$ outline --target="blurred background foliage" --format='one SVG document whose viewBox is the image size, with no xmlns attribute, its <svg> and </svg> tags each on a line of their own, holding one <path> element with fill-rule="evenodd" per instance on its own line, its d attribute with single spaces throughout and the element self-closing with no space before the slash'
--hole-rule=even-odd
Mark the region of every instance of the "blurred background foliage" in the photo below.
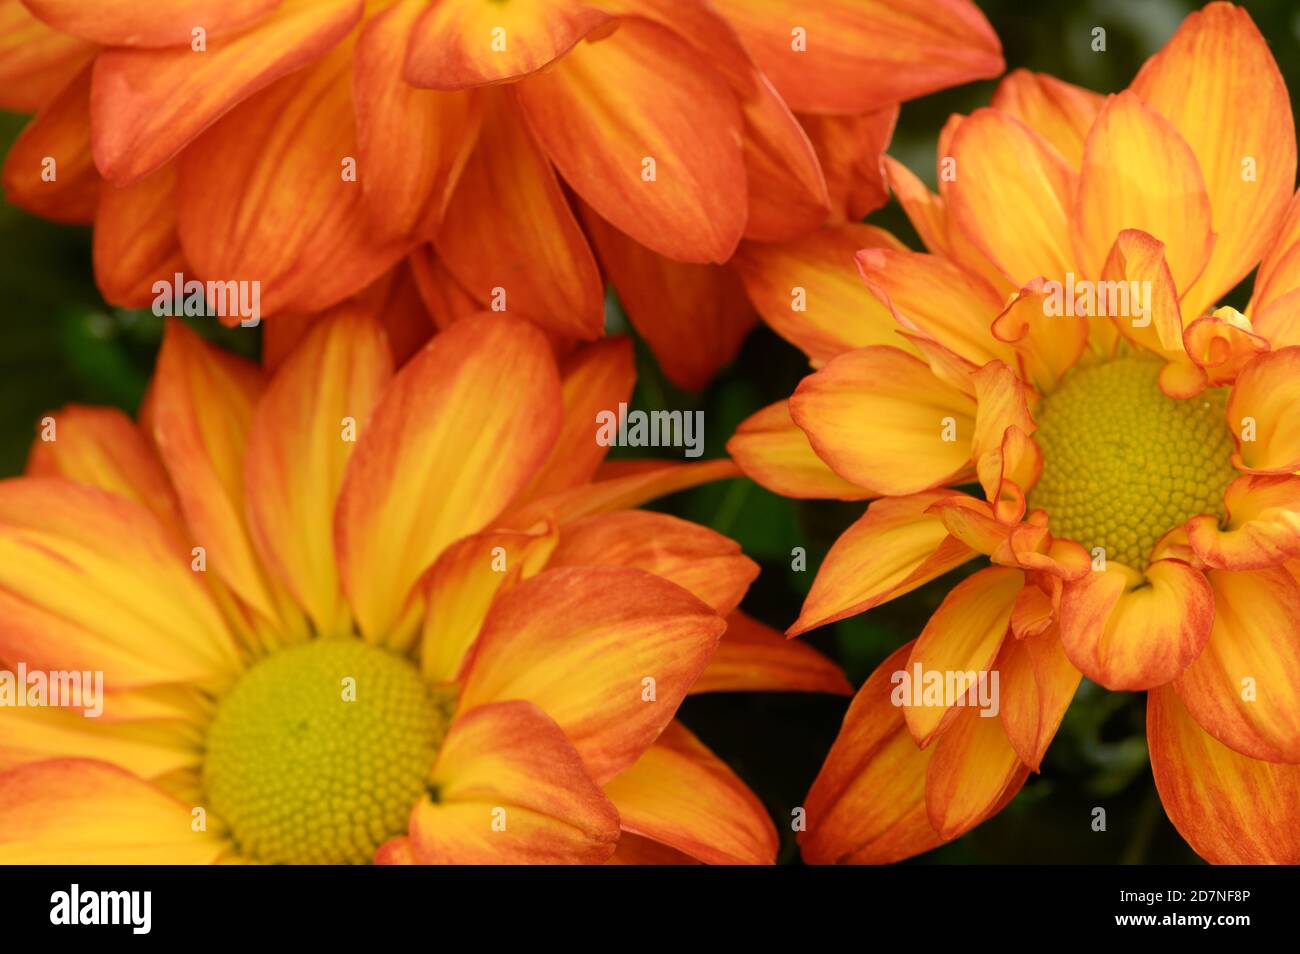
<svg viewBox="0 0 1300 954">
<path fill-rule="evenodd" d="M 90 231 L 47 223 L 0 202 L 0 477 L 19 474 L 40 416 L 69 402 L 115 405 L 134 413 L 143 395 L 161 338 L 161 322 L 149 313 L 107 307 L 95 289 L 90 264 Z M 1197 861 L 1163 815 L 1147 765 L 1142 694 L 1109 693 L 1085 680 L 1042 767 L 1006 810 L 968 835 L 917 859 L 915 863 L 1129 863 Z M 1164 43 L 1187 13 L 1201 5 L 1183 0 L 1079 0 L 1033 4 L 1020 0 L 977 0 L 1002 40 L 1009 69 L 1025 66 L 1107 94 L 1124 88 L 1143 61 Z M 849 700 L 815 695 L 764 693 L 694 696 L 683 706 L 682 719 L 743 776 L 769 807 L 783 836 L 782 861 L 798 859 L 788 819 L 803 799 L 837 731 Z M 794 620 L 823 556 L 838 534 L 862 513 L 862 504 L 787 501 L 743 479 L 682 493 L 656 506 L 733 536 L 763 568 L 743 608 L 781 630 Z M 665 381 L 646 349 L 638 342 L 639 379 L 632 406 L 705 411 L 707 456 L 723 455 L 726 439 L 749 413 L 789 395 L 808 369 L 801 354 L 761 325 L 746 342 L 738 359 L 703 393 L 684 393 Z M 980 567 L 978 561 L 891 603 L 804 637 L 842 664 L 855 687 L 896 647 L 915 637 L 956 580 Z M 904 104 L 890 152 L 934 187 L 937 133 L 949 115 L 987 105 L 996 83 L 985 81 Z M 1295 102 L 1300 100 L 1300 7 L 1291 0 L 1246 0 L 1245 5 L 1272 46 Z M 196 330 L 251 358 L 259 348 L 255 332 L 220 329 L 211 319 L 196 319 Z M 895 232 L 914 248 L 922 247 L 895 202 L 867 220 Z M 6 151 L 26 119 L 0 112 L 0 152 Z M 609 329 L 628 330 L 616 299 L 610 295 Z M 807 549 L 807 571 L 791 570 L 792 549 Z M 1107 831 L 1092 831 L 1093 807 L 1106 808 Z M 1091 50 L 1092 30 L 1106 29 L 1106 52 Z"/>
</svg>

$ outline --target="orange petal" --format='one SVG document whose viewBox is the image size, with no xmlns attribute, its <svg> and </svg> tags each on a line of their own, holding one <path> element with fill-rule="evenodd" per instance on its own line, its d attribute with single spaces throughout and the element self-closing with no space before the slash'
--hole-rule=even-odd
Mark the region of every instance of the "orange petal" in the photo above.
<svg viewBox="0 0 1300 954">
<path fill-rule="evenodd" d="M 95 163 L 105 177 L 123 185 L 142 177 L 174 156 L 228 110 L 262 88 L 320 58 L 354 28 L 362 13 L 362 0 L 283 0 L 271 14 L 243 32 L 207 40 L 204 51 L 195 51 L 187 35 L 183 45 L 160 49 L 109 48 L 97 57 L 91 106 Z M 239 134 L 258 140 L 258 148 L 264 148 L 268 140 L 246 129 Z M 157 13 L 152 6 L 148 15 L 156 21 Z M 226 134 L 238 138 L 228 126 Z"/>
<path fill-rule="evenodd" d="M 52 98 L 14 141 L 5 159 L 3 177 L 5 197 L 8 202 L 41 217 L 71 224 L 85 224 L 93 221 L 99 196 L 100 180 L 91 154 L 88 110 L 91 70 L 83 70 Z"/>
<path fill-rule="evenodd" d="M 788 631 L 791 636 L 858 614 L 916 588 L 971 559 L 976 553 L 950 536 L 941 519 L 928 511 L 932 504 L 950 495 L 951 491 L 937 490 L 901 497 L 889 497 L 877 501 L 835 541 L 819 568 L 798 619 Z"/>
<path fill-rule="evenodd" d="M 677 262 L 662 256 L 637 243 L 584 206 L 583 219 L 608 278 L 633 325 L 649 345 L 670 381 L 688 390 L 701 390 L 723 366 L 731 361 L 757 320 L 734 271 L 728 267 Z"/>
<path fill-rule="evenodd" d="M 343 314 L 319 323 L 280 368 L 261 398 L 250 426 L 244 476 L 248 497 L 247 506 L 252 539 L 265 566 L 289 589 L 312 618 L 320 635 L 334 635 L 346 626 L 332 542 L 334 510 L 346 467 L 359 433 L 364 435 L 371 412 L 393 373 L 392 357 L 379 324 L 366 316 Z"/>
<path fill-rule="evenodd" d="M 1014 363 L 1014 350 L 993 337 L 990 327 L 1004 305 L 993 289 L 981 280 L 941 256 L 879 248 L 863 250 L 856 257 L 857 266 L 869 289 L 889 309 L 899 325 L 920 332 L 966 360 L 981 366 L 993 359 Z"/>
<path fill-rule="evenodd" d="M 570 186 L 605 219 L 640 243 L 671 259 L 700 263 L 729 260 L 745 228 L 746 184 L 742 147 L 742 119 L 734 96 L 721 76 L 710 69 L 671 31 L 648 21 L 634 18 L 622 21 L 614 34 L 604 40 L 580 45 L 549 70 L 520 82 L 513 89 L 533 132 Z"/>
<path fill-rule="evenodd" d="M 954 710 L 956 716 L 934 745 L 935 751 L 926 770 L 926 804 L 931 825 L 943 840 L 958 837 L 999 811 L 1019 791 L 1030 771 L 1018 758 L 999 719 L 985 710 L 967 706 Z"/>
<path fill-rule="evenodd" d="M 163 6 L 142 0 L 87 4 L 76 0 L 23 0 L 33 13 L 58 30 L 108 46 L 159 47 L 191 44 L 195 28 L 202 28 L 208 36 L 217 36 L 252 24 L 276 8 L 282 0 L 175 0 Z"/>
<path fill-rule="evenodd" d="M 1217 240 L 1209 262 L 1191 292 L 1181 286 L 1184 314 L 1194 319 L 1237 284 L 1259 260 L 1282 221 L 1294 186 L 1296 169 L 1296 136 L 1287 89 L 1267 44 L 1244 9 L 1218 2 L 1188 16 L 1165 47 L 1143 66 L 1130 88 L 1148 105 L 1168 119 L 1182 135 L 1197 158 L 1206 183 Z M 1168 243 L 1170 236 L 1156 235 Z"/>
<path fill-rule="evenodd" d="M 691 689 L 692 694 L 722 691 L 783 691 L 824 692 L 847 696 L 854 692 L 839 666 L 803 641 L 792 640 L 737 609 L 727 617 L 727 629 L 717 651 Z"/>
<path fill-rule="evenodd" d="M 1300 192 L 1292 199 L 1271 246 L 1265 253 L 1261 261 L 1254 281 L 1252 298 L 1247 310 L 1257 327 L 1263 325 L 1263 312 L 1273 312 L 1276 306 L 1300 289 Z M 1293 332 L 1289 319 L 1293 316 L 1279 310 L 1273 318 Z M 1300 344 L 1300 340 L 1275 341 L 1275 346 Z"/>
<path fill-rule="evenodd" d="M 1245 756 L 1272 762 L 1300 763 L 1300 646 L 1290 635 L 1300 631 L 1300 586 L 1283 568 L 1278 567 L 1242 572 L 1215 570 L 1207 574 L 1216 601 L 1213 630 L 1202 654 L 1172 683 L 1185 707 L 1201 727 L 1219 741 Z"/>
<path fill-rule="evenodd" d="M 813 6 L 794 0 L 715 0 L 715 6 L 734 24 L 751 55 L 796 112 L 855 114 L 974 80 L 998 75 L 1004 67 L 1000 42 L 976 5 L 965 0 L 940 0 L 925 4 L 900 4 L 874 0 L 825 0 Z"/>
<path fill-rule="evenodd" d="M 927 250 L 937 255 L 949 255 L 952 247 L 948 237 L 949 226 L 947 212 L 942 198 L 929 190 L 922 180 L 896 159 L 886 155 L 881 157 L 882 172 L 890 190 L 898 200 L 908 218 Z"/>
<path fill-rule="evenodd" d="M 703 526 L 665 514 L 635 509 L 589 516 L 565 526 L 548 566 L 625 566 L 639 568 L 685 588 L 724 617 L 734 610 L 758 573 L 758 565 L 742 554 L 738 543 Z"/>
<path fill-rule="evenodd" d="M 402 0 L 367 21 L 356 44 L 353 83 L 355 103 L 359 178 L 372 225 L 378 233 L 391 238 L 408 235 L 431 236 L 437 228 L 468 157 L 475 147 L 480 119 L 478 106 L 471 93 L 443 94 L 414 88 L 403 80 L 402 73 L 412 28 L 425 10 L 433 11 L 418 0 Z"/>
<path fill-rule="evenodd" d="M 888 192 L 881 166 L 881 158 L 892 137 L 898 116 L 898 107 L 894 105 L 859 115 L 847 116 L 804 116 L 801 121 L 813 143 L 824 174 L 829 197 L 833 224 L 859 220 L 887 203 Z M 813 227 L 826 220 L 824 216 Z"/>
<path fill-rule="evenodd" d="M 635 380 L 634 354 L 631 340 L 624 337 L 607 337 L 579 348 L 567 358 L 561 368 L 564 416 L 560 434 L 546 462 L 519 497 L 517 503 L 578 487 L 590 481 L 609 449 L 593 439 L 596 416 L 602 410 L 615 410 L 630 398 Z"/>
<path fill-rule="evenodd" d="M 1130 313 L 1109 315 L 1118 331 L 1125 337 L 1152 352 L 1185 364 L 1183 344 L 1183 324 L 1178 305 L 1178 290 L 1166 258 L 1165 244 L 1146 232 L 1135 229 L 1123 229 L 1115 238 L 1100 273 L 1103 281 L 1130 283 L 1110 287 L 1130 289 L 1128 307 L 1110 308 L 1109 300 L 1105 309 L 1096 304 L 1095 311 L 1117 311 Z M 1136 314 L 1147 309 L 1134 307 L 1131 289 L 1151 288 L 1149 314 Z M 1122 304 L 1124 299 L 1117 289 L 1115 302 Z"/>
<path fill-rule="evenodd" d="M 902 709 L 891 702 L 893 674 L 904 666 L 914 642 L 899 648 L 880 665 L 855 696 L 836 739 L 805 800 L 808 829 L 798 837 L 804 862 L 815 864 L 844 863 L 890 863 L 923 852 L 943 843 L 926 817 L 925 780 L 933 749 L 919 750 L 906 728 Z"/>
<path fill-rule="evenodd" d="M 1247 473 L 1292 473 L 1300 469 L 1300 413 L 1295 412 L 1300 405 L 1300 347 L 1292 346 L 1261 355 L 1245 366 L 1238 376 L 1227 403 L 1227 417 L 1238 447 L 1232 463 Z"/>
<path fill-rule="evenodd" d="M 60 759 L 31 764 L 0 775 L 0 864 L 151 864 L 158 865 L 213 863 L 229 847 L 214 833 L 192 830 L 191 808 L 138 777 L 106 763 L 83 759 Z"/>
<path fill-rule="evenodd" d="M 666 463 L 656 460 L 618 461 L 629 466 L 615 471 L 610 469 L 611 461 L 606 463 L 593 482 L 543 496 L 512 509 L 499 520 L 500 525 L 524 529 L 539 520 L 551 517 L 558 523 L 566 524 L 591 514 L 631 508 L 651 500 L 706 483 L 741 476 L 734 462 L 724 458 L 684 464 Z"/>
<path fill-rule="evenodd" d="M 608 13 L 575 0 L 538 0 L 484 4 L 476 0 L 446 0 L 425 8 L 411 29 L 403 77 L 413 86 L 439 90 L 456 90 L 511 81 L 538 71 L 566 55 L 583 37 L 612 20 Z"/>
<path fill-rule="evenodd" d="M 542 153 L 512 103 L 502 95 L 482 95 L 486 111 L 478 143 L 461 176 L 434 244 L 443 262 L 460 283 L 483 304 L 533 321 L 558 334 L 587 339 L 600 336 L 604 322 L 603 288 L 596 262 L 548 159 Z"/>
<path fill-rule="evenodd" d="M 182 247 L 194 270 L 205 279 L 260 281 L 260 312 L 269 315 L 284 310 L 318 312 L 363 289 L 400 260 L 415 240 L 386 239 L 372 231 L 361 185 L 347 177 L 346 159 L 358 156 L 352 96 L 352 58 L 343 46 L 313 68 L 288 77 L 229 112 L 184 153 L 180 161 L 179 224 Z"/>
<path fill-rule="evenodd" d="M 95 44 L 53 29 L 35 17 L 21 0 L 0 0 L 0 108 L 17 112 L 34 112 L 42 108 L 84 68 L 96 53 Z"/>
<path fill-rule="evenodd" d="M 950 147 L 957 173 L 943 194 L 953 221 L 964 237 L 981 252 L 1018 288 L 1039 276 L 1058 279 L 1071 269 L 1074 256 L 1070 248 L 1068 221 L 1074 193 L 1075 175 L 1056 150 L 1036 133 L 1009 115 L 983 108 L 964 120 L 953 135 Z"/>
<path fill-rule="evenodd" d="M 0 659 L 25 662 L 31 670 L 103 670 L 105 684 L 114 690 L 170 682 L 230 679 L 239 666 L 234 644 L 221 614 L 178 546 L 148 510 L 131 500 L 58 478 L 21 478 L 0 483 Z"/>
<path fill-rule="evenodd" d="M 815 452 L 841 476 L 859 486 L 892 495 L 908 494 L 952 483 L 969 470 L 971 439 L 974 433 L 975 406 L 971 398 L 936 378 L 924 363 L 896 348 L 872 346 L 845 353 L 802 381 L 790 401 L 790 413 L 807 436 Z"/>
<path fill-rule="evenodd" d="M 1300 766 L 1256 761 L 1227 748 L 1202 730 L 1187 711 L 1171 686 L 1150 691 L 1147 704 L 1147 735 L 1153 774 L 1163 805 L 1173 824 L 1198 854 L 1213 864 L 1300 864 Z"/>
<path fill-rule="evenodd" d="M 1249 319 L 1231 307 L 1225 306 L 1192 321 L 1184 331 L 1184 346 L 1188 355 L 1204 376 L 1209 387 L 1219 387 L 1232 384 L 1242 368 L 1260 354 L 1269 351 L 1270 344 L 1267 338 L 1255 333 Z"/>
<path fill-rule="evenodd" d="M 479 313 L 483 310 L 481 304 L 457 282 L 434 252 L 431 244 L 423 244 L 412 250 L 407 260 L 418 289 L 420 297 L 435 327 L 441 330 L 450 326 L 453 322 Z"/>
<path fill-rule="evenodd" d="M 272 622 L 278 618 L 274 596 L 255 553 L 245 521 L 244 455 L 247 435 L 262 383 L 256 367 L 207 343 L 180 321 L 169 321 L 150 390 L 151 434 L 177 493 L 194 545 L 204 547 L 208 569 L 218 575 L 242 600 Z"/>
<path fill-rule="evenodd" d="M 659 842 L 622 831 L 615 854 L 605 863 L 611 865 L 674 865 L 681 866 L 699 864 L 694 858 Z"/>
<path fill-rule="evenodd" d="M 747 476 L 768 489 L 783 496 L 798 498 L 830 498 L 846 500 L 866 499 L 874 494 L 843 479 L 833 471 L 816 455 L 805 434 L 792 420 L 787 399 L 769 406 L 755 413 L 741 423 L 727 445 L 727 450 Z"/>
<path fill-rule="evenodd" d="M 56 758 L 92 758 L 115 765 L 146 779 L 154 779 L 172 772 L 199 772 L 202 766 L 202 725 L 178 720 L 108 722 L 103 716 L 115 709 L 122 693 L 105 693 L 101 717 L 87 718 L 81 711 L 52 708 L 6 706 L 0 709 L 0 773 L 24 765 Z"/>
<path fill-rule="evenodd" d="M 455 719 L 440 750 L 430 780 L 430 794 L 414 807 L 410 821 L 409 845 L 417 862 L 446 864 L 599 863 L 612 855 L 618 836 L 619 818 L 614 806 L 589 777 L 578 754 L 554 721 L 530 702 L 514 700 L 473 707 Z"/>
<path fill-rule="evenodd" d="M 445 549 L 431 568 L 424 581 L 428 606 L 425 617 L 420 655 L 422 673 L 430 682 L 452 682 L 460 676 L 468 651 L 478 636 L 489 608 L 498 594 L 523 579 L 535 575 L 547 562 L 559 539 L 554 526 L 542 524 L 528 532 L 488 531 L 464 537 Z"/>
<path fill-rule="evenodd" d="M 999 672 L 1000 702 L 1000 718 L 1008 740 L 1021 762 L 1036 772 L 1040 770 L 1041 762 L 1082 679 L 1082 675 L 1066 656 L 1056 626 L 1050 626 L 1042 631 L 1005 641 L 996 665 Z M 1035 587 L 1027 586 L 1021 593 L 1042 593 Z"/>
<path fill-rule="evenodd" d="M 1193 518 L 1187 525 L 1189 542 L 1200 559 L 1208 566 L 1233 570 L 1257 569 L 1276 566 L 1300 554 L 1300 478 L 1292 475 L 1249 475 L 1235 479 L 1225 492 L 1226 517 L 1223 530 L 1214 516 L 1204 515 Z"/>
<path fill-rule="evenodd" d="M 707 864 L 773 864 L 779 847 L 777 832 L 764 806 L 727 765 L 675 720 L 636 762 L 605 785 L 605 793 L 617 807 L 623 830 L 663 843 Z"/>
<path fill-rule="evenodd" d="M 487 525 L 528 481 L 549 452 L 560 426 L 560 386 L 553 358 L 540 332 L 514 319 L 486 316 L 461 322 L 438 336 L 392 380 L 364 431 L 346 469 L 335 519 L 335 543 L 341 578 L 363 636 L 374 642 L 393 637 L 415 581 L 450 542 Z"/>
<path fill-rule="evenodd" d="M 809 137 L 807 120 L 801 125 L 764 75 L 754 73 L 756 95 L 740 101 L 745 124 L 744 152 L 748 193 L 748 216 L 744 237 L 758 241 L 784 241 L 794 239 L 824 224 L 833 206 L 823 171 L 825 166 Z M 891 118 L 882 139 L 879 135 L 882 122 L 853 122 L 853 132 L 835 140 L 844 168 L 843 193 L 849 192 L 850 168 L 856 174 L 858 163 L 866 163 L 866 153 L 876 165 L 894 126 Z M 882 193 L 876 207 L 884 203 L 886 196 Z"/>
<path fill-rule="evenodd" d="M 1195 154 L 1173 126 L 1130 91 L 1108 98 L 1087 137 L 1074 207 L 1074 220 L 1080 266 L 1091 276 L 1099 273 L 1116 235 L 1123 229 L 1141 229 L 1164 243 L 1166 259 L 1178 290 L 1190 289 L 1206 265 L 1216 240 L 1211 229 L 1211 205 Z"/>
<path fill-rule="evenodd" d="M 1055 280 L 1048 282 L 1036 277 L 1016 293 L 993 322 L 992 331 L 995 338 L 1012 345 L 1017 355 L 1017 365 L 1023 378 L 1043 392 L 1050 391 L 1079 358 L 1089 343 L 1090 323 L 1096 324 L 1097 319 L 1081 316 L 1072 316 L 1058 308 L 1058 303 L 1063 303 L 1068 285 Z"/>
<path fill-rule="evenodd" d="M 1178 559 L 1157 559 L 1141 573 L 1111 561 L 1105 571 L 1094 571 L 1066 584 L 1061 595 L 1060 618 L 1061 640 L 1070 661 L 1092 680 L 1115 691 L 1148 689 L 1171 681 L 1197 658 L 1208 640 L 1214 619 L 1214 596 L 1204 574 Z"/>
<path fill-rule="evenodd" d="M 69 405 L 50 415 L 54 427 L 52 440 L 38 439 L 32 443 L 25 472 L 31 476 L 62 477 L 102 489 L 133 500 L 152 511 L 164 528 L 184 539 L 179 504 L 157 454 L 138 427 L 122 412 L 113 408 L 78 405 Z"/>
<path fill-rule="evenodd" d="M 1021 490 L 1027 490 L 1041 468 L 1041 455 L 1027 437 L 1037 428 L 1028 408 L 1028 393 L 1025 386 L 1006 365 L 998 361 L 992 361 L 972 374 L 978 403 L 971 449 L 986 498 L 991 501 L 1000 501 L 1004 477 L 1020 477 Z M 1004 449 L 1014 448 L 1022 459 L 1004 454 Z M 1025 444 L 1016 444 L 1017 435 L 1024 440 Z M 1021 468 L 1023 464 L 1024 474 L 1017 473 Z"/>
<path fill-rule="evenodd" d="M 571 567 L 547 571 L 510 589 L 495 603 L 486 620 L 467 673 L 461 699 L 463 709 L 502 699 L 526 699 L 540 706 L 561 725 L 597 782 L 605 782 L 633 763 L 671 720 L 678 706 L 715 649 L 726 623 L 683 588 L 639 570 L 623 567 Z"/>
<path fill-rule="evenodd" d="M 1047 74 L 1036 73 L 1023 69 L 1016 69 L 1003 78 L 990 101 L 991 107 L 1014 117 L 1036 132 L 1056 149 L 1072 168 L 1078 169 L 1083 160 L 1085 139 L 1104 101 L 1104 96 L 1068 83 Z"/>
<path fill-rule="evenodd" d="M 744 243 L 736 256 L 736 266 L 751 301 L 772 329 L 805 352 L 818 365 L 844 352 L 872 344 L 889 344 L 912 350 L 896 333 L 897 325 L 889 309 L 872 294 L 853 271 L 854 257 L 862 248 L 892 248 L 902 251 L 904 247 L 890 234 L 872 226 L 852 224 L 816 231 L 796 241 L 777 244 Z"/>
<path fill-rule="evenodd" d="M 157 281 L 172 283 L 175 275 L 186 270 L 179 242 L 176 202 L 176 168 L 173 162 L 129 186 L 118 187 L 106 181 L 102 185 L 95 220 L 93 255 L 96 283 L 107 301 L 123 307 L 146 308 L 158 297 L 153 287 Z"/>
<path fill-rule="evenodd" d="M 921 681 L 933 673 L 942 673 L 946 684 L 950 675 L 960 674 L 970 685 L 992 668 L 1009 626 L 1012 610 L 1025 580 L 1023 571 L 1005 567 L 989 567 L 965 579 L 952 589 L 932 616 L 913 645 L 905 670 L 915 679 L 919 668 Z M 912 699 L 904 698 L 905 716 L 909 731 L 919 745 L 926 746 L 956 718 L 963 707 L 951 699 L 930 700 L 923 692 L 927 687 L 921 682 L 913 684 Z"/>
</svg>

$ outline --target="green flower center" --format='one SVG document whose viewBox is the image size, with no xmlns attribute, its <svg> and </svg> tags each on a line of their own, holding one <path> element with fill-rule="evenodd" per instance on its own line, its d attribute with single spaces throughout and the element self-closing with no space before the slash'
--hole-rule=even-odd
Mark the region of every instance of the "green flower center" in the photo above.
<svg viewBox="0 0 1300 954">
<path fill-rule="evenodd" d="M 1225 417 L 1223 392 L 1207 391 L 1187 401 L 1170 398 L 1161 391 L 1158 381 L 1162 363 L 1154 357 L 1124 356 L 1108 362 L 1075 368 L 1040 403 L 1035 414 L 1038 428 L 1034 436 L 1044 453 L 1041 478 L 1029 496 L 1029 506 L 1047 511 L 1053 535 L 1075 540 L 1089 549 L 1104 547 L 1106 558 L 1144 570 L 1154 543 L 1167 532 L 1199 514 L 1223 515 L 1223 492 L 1236 474 L 1230 460 L 1235 447 Z"/>
<path fill-rule="evenodd" d="M 448 705 L 435 699 L 409 660 L 353 639 L 319 640 L 281 650 L 255 663 L 220 701 L 209 734 L 202 778 L 211 810 L 228 825 L 239 850 L 246 857 L 264 863 L 360 863 L 370 861 L 381 842 L 406 832 L 410 812 L 421 794 L 450 717 Z"/>
</svg>

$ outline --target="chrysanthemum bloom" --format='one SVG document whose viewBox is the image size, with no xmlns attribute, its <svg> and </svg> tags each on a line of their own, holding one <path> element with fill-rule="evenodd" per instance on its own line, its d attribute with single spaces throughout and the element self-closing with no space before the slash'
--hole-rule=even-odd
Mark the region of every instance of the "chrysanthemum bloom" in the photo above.
<svg viewBox="0 0 1300 954">
<path fill-rule="evenodd" d="M 940 196 L 891 163 L 894 187 L 931 253 L 908 252 L 886 235 L 858 255 L 865 298 L 810 297 L 803 339 L 819 367 L 788 400 L 749 419 L 730 446 L 741 467 L 765 485 L 793 496 L 877 499 L 837 541 L 821 567 L 792 635 L 864 611 L 980 556 L 992 562 L 955 586 L 915 641 L 894 652 L 860 690 L 808 799 L 804 858 L 817 862 L 885 862 L 919 853 L 962 834 L 1006 804 L 1037 769 L 1082 676 L 1114 690 L 1147 690 L 1147 735 L 1155 781 L 1169 817 L 1198 854 L 1213 862 L 1300 862 L 1300 396 L 1300 202 L 1287 209 L 1297 165 L 1290 99 L 1268 48 L 1244 10 L 1217 3 L 1191 16 L 1123 93 L 1104 98 L 1050 78 L 1021 72 L 1006 78 L 989 108 L 952 120 L 940 141 Z M 998 716 L 901 680 L 997 672 Z M 1260 262 L 1248 316 L 1214 305 Z M 976 483 L 983 496 L 952 488 Z"/>
<path fill-rule="evenodd" d="M 848 691 L 834 667 L 813 652 L 784 653 L 780 636 L 733 611 L 757 570 L 730 539 L 668 515 L 622 509 L 655 494 L 729 472 L 728 462 L 645 467 L 593 482 L 604 449 L 594 441 L 591 412 L 631 389 L 628 342 L 611 338 L 581 351 L 560 373 L 540 332 L 517 319 L 483 316 L 440 336 L 395 375 L 384 334 L 366 317 L 340 315 L 320 323 L 268 383 L 254 367 L 210 347 L 180 323 L 169 327 L 139 429 L 119 411 L 72 406 L 45 420 L 26 476 L 0 483 L 0 658 L 9 672 L 103 672 L 102 716 L 51 708 L 0 707 L 0 862 L 591 862 L 672 858 L 724 862 L 772 862 L 778 838 L 766 811 L 731 770 L 672 718 L 687 691 L 763 687 Z M 729 614 L 734 631 L 718 650 Z"/>
<path fill-rule="evenodd" d="M 95 265 L 100 288 L 112 303 L 142 308 L 154 300 L 153 283 L 181 270 L 201 279 L 261 281 L 263 314 L 320 312 L 408 260 L 436 315 L 446 320 L 492 307 L 536 322 L 563 338 L 594 339 L 603 331 L 602 265 L 632 317 L 675 381 L 696 388 L 732 356 L 754 319 L 729 261 L 742 241 L 778 242 L 872 210 L 886 198 L 878 164 L 901 100 L 1003 70 L 998 40 L 970 0 L 825 0 L 811 9 L 793 0 L 275 0 L 100 0 L 0 0 L 0 106 L 39 111 L 5 163 L 9 200 L 52 219 L 95 223 Z"/>
</svg>

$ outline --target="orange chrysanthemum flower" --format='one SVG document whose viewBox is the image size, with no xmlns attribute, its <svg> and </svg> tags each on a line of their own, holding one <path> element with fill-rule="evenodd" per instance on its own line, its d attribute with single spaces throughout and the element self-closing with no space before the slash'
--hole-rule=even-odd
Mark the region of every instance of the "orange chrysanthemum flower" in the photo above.
<svg viewBox="0 0 1300 954">
<path fill-rule="evenodd" d="M 781 326 L 821 367 L 786 401 L 747 420 L 731 443 L 733 456 L 755 479 L 787 495 L 877 499 L 827 554 L 792 635 L 862 612 L 982 555 L 992 562 L 955 586 L 916 640 L 892 654 L 860 690 L 808 801 L 804 857 L 815 862 L 885 862 L 911 856 L 962 834 L 1006 805 L 1040 762 L 1083 676 L 1113 690 L 1147 690 L 1147 736 L 1156 784 L 1168 815 L 1196 852 L 1213 862 L 1300 862 L 1300 359 L 1300 200 L 1293 201 L 1297 148 L 1288 93 L 1266 44 L 1244 10 L 1218 2 L 1191 16 L 1123 93 L 1104 98 L 1048 77 L 1018 72 L 1005 79 L 989 108 L 950 121 L 941 138 L 938 197 L 891 160 L 892 185 L 931 253 L 912 253 L 878 230 L 856 260 L 867 287 L 849 292 L 834 254 L 813 255 L 780 282 L 807 286 L 807 313 L 785 314 Z M 906 676 L 970 674 L 1000 688 L 997 718 L 941 693 L 896 693 Z M 1246 317 L 1231 308 L 1210 309 L 1262 259 Z M 977 482 L 982 498 L 952 488 Z"/>
<path fill-rule="evenodd" d="M 45 421 L 26 476 L 0 483 L 0 656 L 8 671 L 102 672 L 101 717 L 53 708 L 0 707 L 0 862 L 140 862 L 599 862 L 607 859 L 771 863 L 778 836 L 761 802 L 673 716 L 688 691 L 763 688 L 848 692 L 838 669 L 806 647 L 791 655 L 781 637 L 735 610 L 757 569 L 730 539 L 668 515 L 625 509 L 649 497 L 731 473 L 730 462 L 640 464 L 594 480 L 604 449 L 593 439 L 593 408 L 625 400 L 633 382 L 629 342 L 613 338 L 579 350 L 560 372 L 541 333 L 515 318 L 483 317 L 440 335 L 397 373 L 383 331 L 366 315 L 338 315 L 321 322 L 267 383 L 257 368 L 209 346 L 179 322 L 168 327 L 141 426 L 113 410 L 71 406 Z"/>
<path fill-rule="evenodd" d="M 7 159 L 4 181 L 11 202 L 50 218 L 95 224 L 95 268 L 103 295 L 114 304 L 145 307 L 155 282 L 181 270 L 202 279 L 261 281 L 263 314 L 314 313 L 339 303 L 407 260 L 440 324 L 490 306 L 535 321 L 564 339 L 593 339 L 604 329 L 602 266 L 632 318 L 677 383 L 698 388 L 732 356 L 754 318 L 730 261 L 743 240 L 775 243 L 872 210 L 886 199 L 878 162 L 902 100 L 1003 70 L 999 42 L 970 0 L 824 0 L 812 9 L 794 0 L 227 0 L 0 0 L 0 107 L 39 110 Z"/>
</svg>

